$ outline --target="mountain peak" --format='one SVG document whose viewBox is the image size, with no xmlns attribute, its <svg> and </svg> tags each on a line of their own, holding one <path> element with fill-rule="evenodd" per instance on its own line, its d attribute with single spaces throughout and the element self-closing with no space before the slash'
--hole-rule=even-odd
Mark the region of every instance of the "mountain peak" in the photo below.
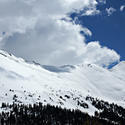
<svg viewBox="0 0 125 125">
<path fill-rule="evenodd" d="M 113 70 L 124 70 L 125 72 L 125 61 L 122 61 L 120 62 L 115 66 L 111 69 Z"/>
</svg>

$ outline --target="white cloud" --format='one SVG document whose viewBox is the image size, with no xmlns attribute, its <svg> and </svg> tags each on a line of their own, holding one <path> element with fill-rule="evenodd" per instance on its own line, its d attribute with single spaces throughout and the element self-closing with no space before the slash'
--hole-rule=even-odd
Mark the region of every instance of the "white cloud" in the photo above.
<svg viewBox="0 0 125 125">
<path fill-rule="evenodd" d="M 82 15 L 83 16 L 90 16 L 100 14 L 100 10 L 96 10 L 95 8 L 89 8 L 89 9 L 85 11 Z"/>
<path fill-rule="evenodd" d="M 94 63 L 100 65 L 107 66 L 113 62 L 117 61 L 121 58 L 120 57 L 114 50 L 109 49 L 106 47 L 100 47 L 102 46 L 98 43 L 100 42 L 91 42 L 87 44 L 86 49 L 86 53 L 84 55 L 84 61 L 88 63 Z"/>
<path fill-rule="evenodd" d="M 125 5 L 123 5 L 120 7 L 120 11 L 123 11 L 125 9 Z"/>
<path fill-rule="evenodd" d="M 34 60 L 43 64 L 59 65 L 68 64 L 76 64 L 85 62 L 94 63 L 101 65 L 107 65 L 115 61 L 119 61 L 119 55 L 114 51 L 107 48 L 102 48 L 98 42 L 91 42 L 87 45 L 85 37 L 80 34 L 80 31 L 83 31 L 87 35 L 91 36 L 92 34 L 90 30 L 86 28 L 74 23 L 70 21 L 71 19 L 66 16 L 66 14 L 76 10 L 79 11 L 80 9 L 87 8 L 87 10 L 92 10 L 90 14 L 94 14 L 97 12 L 96 7 L 97 3 L 96 0 L 39 0 L 4 0 L 0 0 L 0 32 L 1 48 L 10 52 L 16 55 L 16 56 L 20 56 L 26 59 L 30 60 Z M 63 18 L 67 18 L 67 21 L 61 20 L 59 19 Z"/>
<path fill-rule="evenodd" d="M 115 8 L 109 7 L 111 8 L 106 8 L 106 13 L 107 11 L 108 16 L 110 16 L 117 10 Z"/>
<path fill-rule="evenodd" d="M 100 3 L 105 4 L 106 4 L 106 0 L 98 0 Z"/>
</svg>

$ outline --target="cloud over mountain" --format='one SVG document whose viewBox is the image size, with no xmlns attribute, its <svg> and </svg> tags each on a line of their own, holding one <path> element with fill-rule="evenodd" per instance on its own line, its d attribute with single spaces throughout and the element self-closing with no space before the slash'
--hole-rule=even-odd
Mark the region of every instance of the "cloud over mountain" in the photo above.
<svg viewBox="0 0 125 125">
<path fill-rule="evenodd" d="M 98 10 L 97 11 L 96 7 L 99 3 L 94 0 L 52 0 L 54 1 L 48 0 L 41 0 L 43 1 L 37 0 L 0 0 L 0 47 L 5 50 L 29 60 L 35 60 L 43 64 L 59 65 L 68 64 L 76 64 L 86 62 L 91 63 L 95 63 L 99 65 L 109 65 L 109 64 L 119 60 L 119 55 L 114 51 L 100 45 L 99 42 L 91 42 L 87 45 L 85 36 L 81 35 L 80 32 L 81 31 L 88 35 L 92 35 L 91 31 L 86 28 L 82 27 L 78 24 L 75 24 L 67 15 L 71 12 L 75 11 L 79 11 L 84 8 L 91 10 L 91 14 L 95 14 Z"/>
</svg>

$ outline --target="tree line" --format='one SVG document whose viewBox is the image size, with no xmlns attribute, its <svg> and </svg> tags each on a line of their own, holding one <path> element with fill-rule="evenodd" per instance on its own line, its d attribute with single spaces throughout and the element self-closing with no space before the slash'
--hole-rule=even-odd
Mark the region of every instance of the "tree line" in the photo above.
<svg viewBox="0 0 125 125">
<path fill-rule="evenodd" d="M 8 111 L 0 113 L 0 124 L 3 125 L 116 125 L 116 123 L 114 123 L 112 121 L 98 117 L 99 116 L 95 113 L 97 115 L 93 116 L 90 116 L 86 113 L 84 113 L 78 110 L 62 109 L 61 107 L 48 105 L 42 105 L 42 103 L 30 105 L 18 104 L 15 103 L 11 104 L 2 103 L 2 109 L 7 109 Z M 120 123 L 117 123 L 119 125 L 125 125 L 125 124 Z M 100 115 L 102 115 L 101 113 Z"/>
</svg>

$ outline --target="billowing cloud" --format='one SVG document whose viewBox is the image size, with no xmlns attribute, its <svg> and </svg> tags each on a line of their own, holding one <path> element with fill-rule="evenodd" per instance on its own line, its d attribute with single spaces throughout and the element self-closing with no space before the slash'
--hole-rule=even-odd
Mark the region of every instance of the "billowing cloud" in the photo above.
<svg viewBox="0 0 125 125">
<path fill-rule="evenodd" d="M 111 7 L 110 8 L 106 8 L 106 11 L 109 17 L 111 15 L 117 10 L 115 8 Z"/>
<path fill-rule="evenodd" d="M 101 47 L 98 42 L 91 42 L 88 44 L 86 44 L 86 40 L 84 36 L 80 34 L 81 30 L 85 34 L 91 36 L 92 34 L 90 30 L 85 27 L 82 27 L 78 24 L 76 24 L 66 15 L 74 11 L 79 11 L 84 8 L 87 8 L 87 10 L 91 10 L 91 15 L 96 13 L 98 11 L 96 8 L 97 3 L 96 0 L 38 0 L 0 0 L 0 44 L 1 48 L 16 55 L 24 58 L 28 60 L 34 60 L 42 64 L 60 65 L 67 64 L 76 64 L 85 62 L 90 63 L 94 63 L 100 65 L 108 65 L 114 61 L 118 61 L 120 57 L 116 52 L 105 47 Z"/>
<path fill-rule="evenodd" d="M 101 47 L 101 46 L 98 41 L 96 42 L 92 42 L 88 43 L 86 47 L 86 51 L 84 55 L 84 62 L 89 63 L 94 63 L 99 65 L 106 66 L 106 67 L 113 62 L 118 61 L 120 57 L 114 50 L 109 49 L 106 47 Z"/>
</svg>

